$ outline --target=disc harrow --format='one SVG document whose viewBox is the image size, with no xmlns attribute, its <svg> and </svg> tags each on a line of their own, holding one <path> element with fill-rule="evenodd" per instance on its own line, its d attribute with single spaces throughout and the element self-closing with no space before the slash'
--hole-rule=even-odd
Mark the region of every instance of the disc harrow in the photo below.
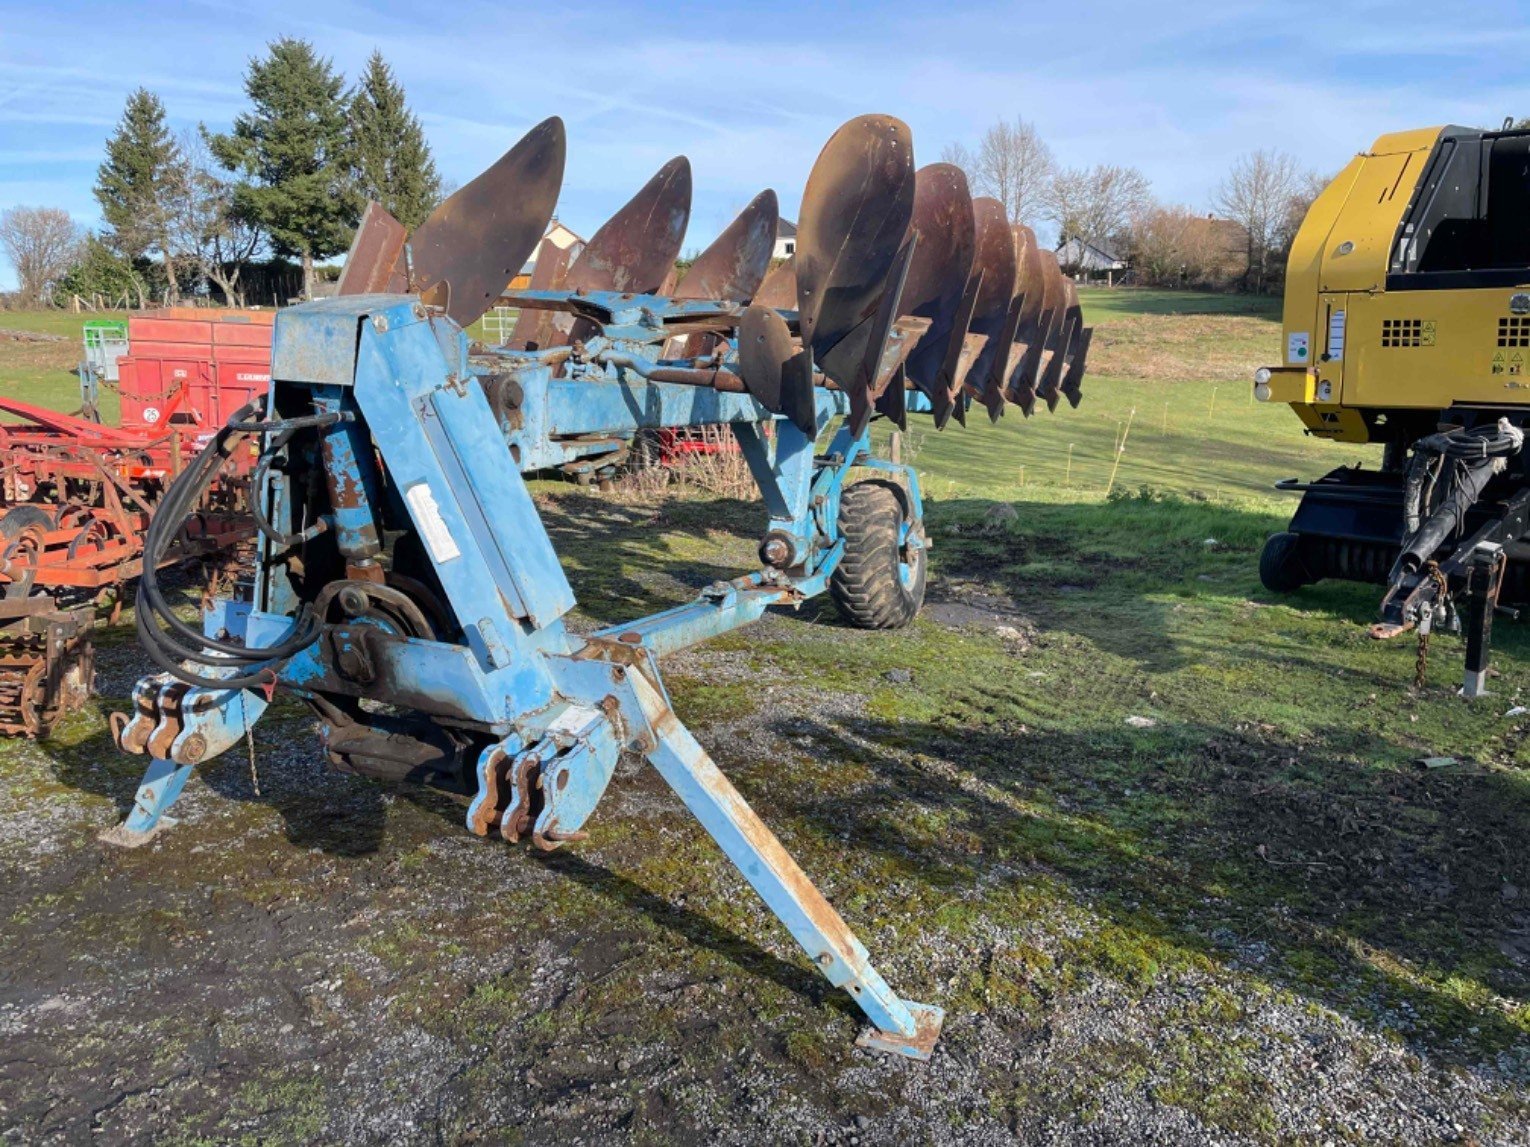
<svg viewBox="0 0 1530 1147">
<path fill-rule="evenodd" d="M 682 276 L 674 272 L 691 206 L 690 164 L 671 160 L 563 267 L 544 250 L 532 286 L 508 295 L 521 314 L 506 346 L 471 344 L 463 330 L 493 304 L 547 227 L 565 156 L 561 121 L 549 120 L 439 208 L 412 238 L 375 204 L 358 232 L 337 297 L 290 309 L 277 319 L 270 394 L 235 414 L 205 455 L 174 482 L 150 528 L 137 600 L 140 638 L 161 672 L 137 683 L 133 711 L 115 722 L 120 747 L 152 758 L 118 841 L 137 844 L 155 832 L 195 766 L 240 743 L 280 689 L 312 708 L 330 761 L 355 773 L 426 782 L 461 792 L 469 831 L 552 850 L 582 838 L 623 753 L 647 759 L 832 984 L 843 987 L 872 1023 L 861 1044 L 923 1060 L 932 1053 L 943 1011 L 900 998 L 877 972 L 866 949 L 673 712 L 659 667 L 663 656 L 828 592 L 851 624 L 875 629 L 909 624 L 924 598 L 928 551 L 917 472 L 871 452 L 870 422 L 929 412 L 940 426 L 980 401 L 992 416 L 1060 393 L 1077 402 L 1087 341 L 1060 275 L 994 200 L 973 200 L 962 173 L 946 164 L 917 169 L 909 127 L 884 114 L 847 122 L 828 141 L 806 181 L 795 258 L 768 270 L 779 209 L 774 192 L 762 192 Z M 710 585 L 691 603 L 584 635 L 565 625 L 576 598 L 521 474 L 615 457 L 637 433 L 707 425 L 729 426 L 760 489 L 765 518 L 757 568 Z M 253 494 L 261 533 L 251 602 L 212 602 L 199 629 L 174 615 L 154 574 L 184 515 L 217 477 L 217 459 L 259 442 Z"/>
</svg>

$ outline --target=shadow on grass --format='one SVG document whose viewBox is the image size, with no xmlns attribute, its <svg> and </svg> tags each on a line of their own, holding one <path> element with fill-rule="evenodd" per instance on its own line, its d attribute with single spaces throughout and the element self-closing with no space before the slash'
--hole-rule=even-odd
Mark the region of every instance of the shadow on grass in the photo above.
<svg viewBox="0 0 1530 1147">
<path fill-rule="evenodd" d="M 846 994 L 836 991 L 807 965 L 782 959 L 762 949 L 757 944 L 696 911 L 665 898 L 638 883 L 579 854 L 577 843 L 545 855 L 523 845 L 508 846 L 493 833 L 488 843 L 495 847 L 513 847 L 530 863 L 536 863 L 630 912 L 637 912 L 672 935 L 677 942 L 709 950 L 745 972 L 773 982 L 784 989 L 818 1004 L 827 1004 L 843 1014 L 861 1016 Z M 400 793 L 413 804 L 441 818 L 450 829 L 463 830 L 464 804 L 442 794 L 417 786 L 404 786 Z"/>
<path fill-rule="evenodd" d="M 620 494 L 592 495 L 572 488 L 538 499 L 543 521 L 559 553 L 583 613 L 602 626 L 630 620 L 690 599 L 711 582 L 734 578 L 756 563 L 752 552 L 765 527 L 765 515 L 760 503 L 721 498 L 705 501 L 682 497 L 662 499 L 650 504 L 626 503 Z M 731 564 L 721 549 L 737 551 Z"/>
<path fill-rule="evenodd" d="M 1288 596 L 1269 593 L 1258 581 L 1258 557 L 1267 536 L 1285 527 L 1285 517 L 1234 504 L 1167 496 L 1147 488 L 1100 503 L 997 502 L 985 499 L 943 500 L 929 511 L 934 540 L 929 600 L 937 604 L 978 599 L 1049 629 L 1076 634 L 1152 672 L 1167 672 L 1197 664 L 1206 651 L 1178 634 L 1171 615 L 1200 598 L 1249 608 L 1291 607 L 1315 621 L 1350 627 L 1352 637 L 1376 620 L 1382 587 L 1327 580 Z M 1235 631 L 1228 634 L 1248 656 L 1265 659 L 1284 668 L 1303 667 L 1330 673 L 1330 663 L 1289 649 L 1260 650 Z M 1494 631 L 1495 648 L 1517 655 L 1530 654 L 1530 636 L 1525 627 L 1504 625 Z M 1376 677 L 1377 685 L 1396 685 L 1393 679 Z"/>
<path fill-rule="evenodd" d="M 1530 1054 L 1530 910 L 1516 908 L 1518 888 L 1530 888 L 1530 857 L 1517 845 L 1530 825 L 1530 784 L 1498 771 L 1383 770 L 1344 754 L 1197 724 L 1175 724 L 1146 735 L 1112 728 L 1061 734 L 864 720 L 832 723 L 792 720 L 779 726 L 781 737 L 801 737 L 805 727 L 827 758 L 861 763 L 875 780 L 832 796 L 801 785 L 772 788 L 772 803 L 784 817 L 807 819 L 835 835 L 849 834 L 845 851 L 874 850 L 932 894 L 1006 887 L 1018 863 L 1042 881 L 1062 880 L 1081 902 L 1119 927 L 1108 962 L 1137 968 L 1180 952 L 1233 960 L 1258 977 L 1346 1013 L 1365 1025 L 1399 1029 L 1421 1054 L 1488 1065 L 1500 1050 Z"/>
</svg>

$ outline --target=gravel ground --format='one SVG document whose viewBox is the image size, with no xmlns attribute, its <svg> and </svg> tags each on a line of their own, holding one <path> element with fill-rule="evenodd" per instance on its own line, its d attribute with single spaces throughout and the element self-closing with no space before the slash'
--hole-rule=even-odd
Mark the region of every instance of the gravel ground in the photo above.
<svg viewBox="0 0 1530 1147">
<path fill-rule="evenodd" d="M 5 1142 L 558 1142 L 1047 1143 L 1435 1142 L 1526 1143 L 1530 1048 L 1471 1063 L 1407 1041 L 1266 981 L 1257 937 L 1221 936 L 1220 958 L 1164 968 L 1145 980 L 1097 966 L 1068 975 L 1080 944 L 1108 925 L 1082 897 L 1057 896 L 1045 915 L 1002 910 L 1010 891 L 1036 881 L 1037 871 L 995 860 L 928 920 L 899 921 L 894 910 L 922 885 L 919 861 L 861 872 L 855 844 L 823 880 L 896 988 L 945 1005 L 950 1015 L 934 1062 L 918 1066 L 853 1049 L 859 1022 L 848 1002 L 822 985 L 650 770 L 625 762 L 588 844 L 549 860 L 465 834 L 457 799 L 326 772 L 300 715 L 261 727 L 257 799 L 245 755 L 232 752 L 189 785 L 175 828 L 138 852 L 105 847 L 95 837 L 123 814 L 139 764 L 112 756 L 99 720 L 87 719 L 72 747 L 19 746 L 0 758 L 0 918 L 6 921 L 0 970 L 0 1126 Z M 671 674 L 719 686 L 747 681 L 758 705 L 701 733 L 812 872 L 833 840 L 857 832 L 853 775 L 844 813 L 812 826 L 789 794 L 822 787 L 860 736 L 864 697 L 809 688 L 731 651 L 704 650 L 673 660 Z M 143 667 L 131 645 L 101 652 L 101 690 L 120 697 Z M 980 788 L 957 753 L 901 762 Z M 796 780 L 776 782 L 783 755 L 797 762 Z M 860 747 L 896 760 L 901 750 L 867 742 Z M 799 620 L 767 620 L 776 636 Z"/>
</svg>

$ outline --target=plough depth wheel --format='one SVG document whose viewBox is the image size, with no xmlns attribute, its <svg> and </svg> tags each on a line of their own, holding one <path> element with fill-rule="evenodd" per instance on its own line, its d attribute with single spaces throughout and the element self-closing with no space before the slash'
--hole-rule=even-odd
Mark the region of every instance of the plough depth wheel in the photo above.
<svg viewBox="0 0 1530 1147">
<path fill-rule="evenodd" d="M 926 577 L 926 548 L 921 537 L 911 525 L 902 489 L 888 480 L 872 479 L 847 487 L 842 496 L 839 511 L 839 528 L 845 542 L 845 553 L 830 581 L 830 594 L 844 617 L 856 627 L 870 629 L 901 628 L 911 623 L 923 603 Z"/>
</svg>

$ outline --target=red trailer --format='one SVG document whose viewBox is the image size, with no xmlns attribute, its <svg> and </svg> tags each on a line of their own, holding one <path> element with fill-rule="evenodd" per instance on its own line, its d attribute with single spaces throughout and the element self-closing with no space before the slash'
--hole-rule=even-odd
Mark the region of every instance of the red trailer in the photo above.
<svg viewBox="0 0 1530 1147">
<path fill-rule="evenodd" d="M 97 604 L 120 601 L 127 584 L 140 573 L 144 531 L 167 485 L 239 407 L 268 389 L 273 313 L 176 308 L 129 318 L 129 353 L 118 360 L 121 419 L 115 427 L 8 399 L 0 399 L 0 475 L 0 734 L 46 735 L 56 719 L 88 698 L 91 684 L 91 629 Z M 166 565 L 196 558 L 231 568 L 239 546 L 252 532 L 244 502 L 249 460 L 234 460 L 168 556 Z"/>
</svg>

